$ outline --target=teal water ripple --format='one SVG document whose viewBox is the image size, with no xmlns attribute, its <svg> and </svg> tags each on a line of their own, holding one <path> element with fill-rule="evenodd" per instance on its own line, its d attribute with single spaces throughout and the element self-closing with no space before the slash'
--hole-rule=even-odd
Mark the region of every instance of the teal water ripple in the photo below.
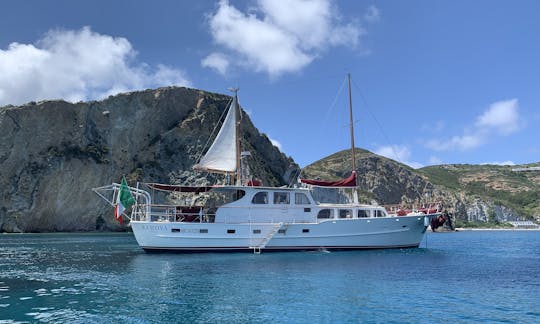
<svg viewBox="0 0 540 324">
<path fill-rule="evenodd" d="M 540 232 L 469 232 L 429 234 L 427 248 L 338 252 L 300 252 L 251 254 L 247 253 L 219 254 L 147 254 L 140 249 L 130 234 L 42 234 L 0 235 L 0 323 L 29 322 L 109 323 L 200 322 L 364 322 L 371 323 L 496 322 L 527 323 L 540 322 L 539 292 L 540 246 Z"/>
</svg>

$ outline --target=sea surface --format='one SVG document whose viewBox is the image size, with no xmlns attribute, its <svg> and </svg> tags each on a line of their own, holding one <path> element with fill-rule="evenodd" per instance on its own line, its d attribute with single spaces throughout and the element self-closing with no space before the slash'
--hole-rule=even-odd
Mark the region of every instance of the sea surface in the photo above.
<svg viewBox="0 0 540 324">
<path fill-rule="evenodd" d="M 101 323 L 150 323 L 247 322 L 308 323 L 466 323 L 471 322 L 540 323 L 540 231 L 464 231 L 452 233 L 428 233 L 420 248 L 406 249 L 331 252 L 326 251 L 265 253 L 193 254 L 147 253 L 140 249 L 131 233 L 113 234 L 0 234 L 0 323 L 30 322 Z"/>
</svg>

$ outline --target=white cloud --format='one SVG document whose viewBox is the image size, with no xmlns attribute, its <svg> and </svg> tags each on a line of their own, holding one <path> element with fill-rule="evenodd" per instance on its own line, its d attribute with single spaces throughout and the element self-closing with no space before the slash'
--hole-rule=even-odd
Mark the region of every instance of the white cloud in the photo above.
<svg viewBox="0 0 540 324">
<path fill-rule="evenodd" d="M 271 138 L 269 139 L 271 143 L 281 151 L 282 151 L 282 144 L 278 141 L 274 139 Z"/>
<path fill-rule="evenodd" d="M 200 62 L 203 67 L 207 67 L 212 68 L 224 76 L 227 72 L 229 67 L 229 62 L 224 54 L 220 53 L 212 53 L 209 55 Z"/>
<path fill-rule="evenodd" d="M 476 122 L 476 126 L 480 128 L 488 128 L 496 130 L 502 134 L 507 135 L 519 130 L 519 126 L 518 99 L 510 99 L 512 100 L 501 101 L 493 103 L 481 116 L 479 116 Z"/>
<path fill-rule="evenodd" d="M 465 129 L 462 135 L 456 135 L 446 139 L 434 139 L 430 140 L 425 143 L 426 147 L 439 151 L 466 150 L 477 148 L 483 145 L 496 135 L 501 135 L 506 136 L 520 130 L 521 126 L 520 118 L 518 110 L 519 104 L 517 99 L 509 99 L 511 100 L 499 101 L 491 104 L 481 115 L 477 117 L 473 127 L 470 129 Z"/>
<path fill-rule="evenodd" d="M 509 161 L 500 162 L 496 162 L 482 163 L 482 165 L 495 165 L 508 166 L 512 166 L 517 165 L 514 162 L 509 160 Z"/>
<path fill-rule="evenodd" d="M 215 43 L 228 52 L 230 56 L 226 64 L 252 69 L 258 72 L 264 72 L 273 78 L 284 74 L 298 71 L 309 64 L 331 46 L 345 45 L 355 47 L 358 43 L 360 37 L 364 32 L 360 27 L 341 23 L 337 11 L 328 0 L 320 0 L 308 1 L 304 0 L 282 1 L 259 0 L 256 5 L 248 14 L 240 11 L 225 0 L 221 0 L 216 11 L 209 16 L 209 24 L 211 33 Z M 206 61 L 206 66 L 216 68 L 215 64 L 210 66 Z"/>
<path fill-rule="evenodd" d="M 375 150 L 374 152 L 379 155 L 383 156 L 408 165 L 413 168 L 419 168 L 424 166 L 421 163 L 408 160 L 411 158 L 411 153 L 410 149 L 406 146 L 394 145 L 389 145 L 387 146 L 382 146 Z"/>
<path fill-rule="evenodd" d="M 484 132 L 477 132 L 472 134 L 467 134 L 459 136 L 454 136 L 449 139 L 433 139 L 426 142 L 427 147 L 437 151 L 462 150 L 467 150 L 476 148 L 484 144 L 486 140 Z"/>
<path fill-rule="evenodd" d="M 290 34 L 301 41 L 295 44 L 305 49 L 320 48 L 328 37 L 327 33 L 332 26 L 329 26 L 331 17 L 330 4 L 328 1 L 289 1 L 286 3 L 282 1 L 266 0 L 260 0 L 259 3 L 265 16 L 265 22 L 269 25 L 279 29 L 286 34 Z"/>
<path fill-rule="evenodd" d="M 152 87 L 171 85 L 190 86 L 189 82 L 182 71 L 161 64 L 154 68 L 135 61 L 136 53 L 128 40 L 121 37 L 114 37 L 93 32 L 89 26 L 78 30 L 51 30 L 41 39 L 34 44 L 11 43 L 7 50 L 0 50 L 0 105 L 11 104 L 21 104 L 32 100 L 53 99 L 64 99 L 70 101 L 98 99 L 120 92 Z"/>
<path fill-rule="evenodd" d="M 367 22 L 374 23 L 379 21 L 380 19 L 380 11 L 376 6 L 372 5 L 367 8 L 367 12 L 364 14 L 364 18 Z"/>
</svg>

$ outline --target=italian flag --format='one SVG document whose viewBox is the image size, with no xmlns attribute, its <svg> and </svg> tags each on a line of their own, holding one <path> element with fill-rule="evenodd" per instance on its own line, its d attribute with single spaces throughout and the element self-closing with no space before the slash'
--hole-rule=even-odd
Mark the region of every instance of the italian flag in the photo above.
<svg viewBox="0 0 540 324">
<path fill-rule="evenodd" d="M 115 217 L 122 225 L 122 215 L 125 210 L 135 203 L 135 200 L 132 195 L 125 179 L 123 176 L 120 188 L 118 194 L 115 209 Z"/>
</svg>

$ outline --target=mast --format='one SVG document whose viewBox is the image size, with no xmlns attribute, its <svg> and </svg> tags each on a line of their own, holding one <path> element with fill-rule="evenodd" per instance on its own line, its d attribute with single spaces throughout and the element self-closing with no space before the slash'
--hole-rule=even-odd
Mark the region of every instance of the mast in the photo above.
<svg viewBox="0 0 540 324">
<path fill-rule="evenodd" d="M 349 102 L 350 122 L 350 129 L 351 145 L 352 165 L 352 172 L 356 172 L 355 150 L 354 135 L 353 116 L 352 105 L 351 84 L 351 76 L 349 72 L 348 74 L 348 88 Z"/>
<path fill-rule="evenodd" d="M 351 146 L 352 164 L 352 172 L 351 170 L 352 176 L 356 176 L 356 163 L 355 154 L 354 131 L 354 126 L 352 106 L 351 82 L 351 76 L 348 72 L 348 87 L 349 101 L 350 123 Z M 358 196 L 358 183 L 355 177 L 355 187 L 352 191 L 353 201 L 357 205 L 359 201 Z"/>
<path fill-rule="evenodd" d="M 234 103 L 235 101 L 235 107 L 233 107 L 235 110 L 235 124 L 236 144 L 236 181 L 236 185 L 242 185 L 241 172 L 242 172 L 241 161 L 240 137 L 240 112 L 237 93 L 240 88 L 236 87 L 228 89 L 233 92 L 235 98 Z"/>
<path fill-rule="evenodd" d="M 355 152 L 353 118 L 352 106 L 351 83 L 351 77 L 349 72 L 348 75 L 348 84 L 349 104 L 350 126 L 351 147 L 352 161 L 351 175 L 347 178 L 337 181 L 327 181 L 304 179 L 300 179 L 301 182 L 309 185 L 325 187 L 332 187 L 349 188 L 353 189 L 352 194 L 353 202 L 358 204 L 358 194 L 357 190 L 358 188 L 356 170 Z"/>
</svg>

